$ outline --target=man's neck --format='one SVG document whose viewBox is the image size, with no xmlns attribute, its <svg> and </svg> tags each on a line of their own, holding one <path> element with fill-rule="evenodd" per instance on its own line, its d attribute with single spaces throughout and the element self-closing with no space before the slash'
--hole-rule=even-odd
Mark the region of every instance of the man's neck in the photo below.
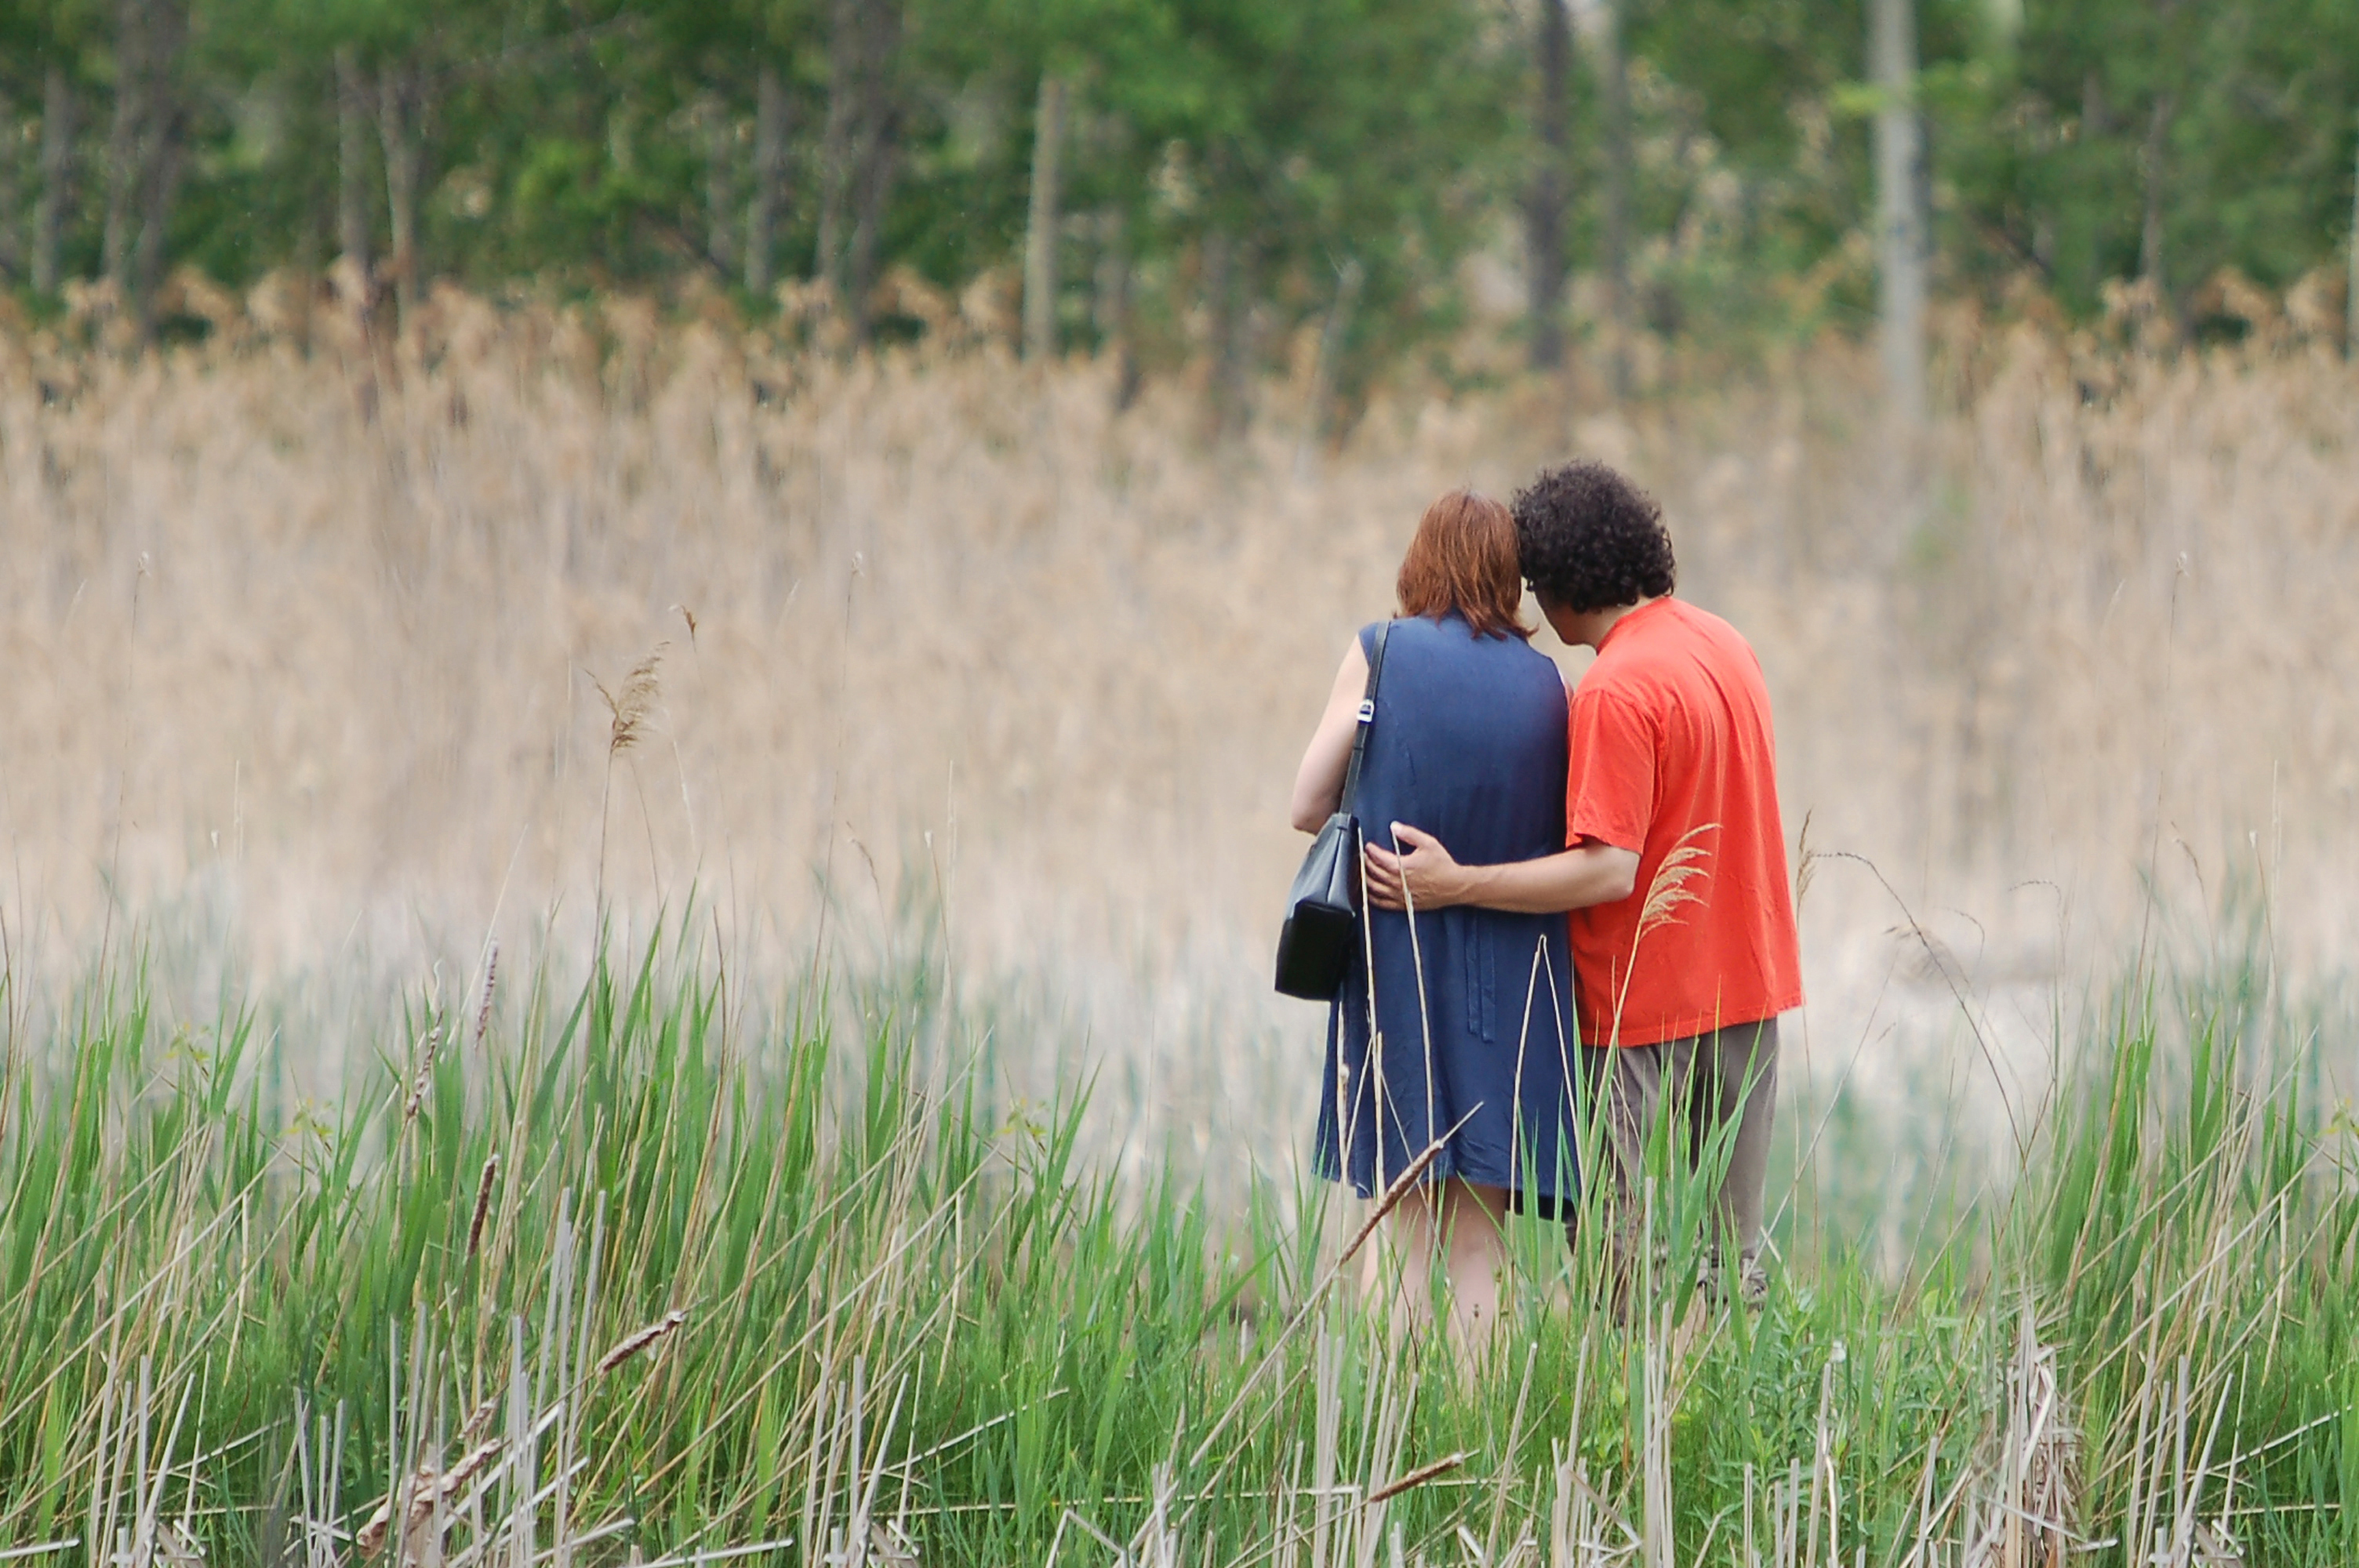
<svg viewBox="0 0 2359 1568">
<path fill-rule="evenodd" d="M 1599 648 L 1607 635 L 1625 617 L 1655 601 L 1661 596 L 1647 596 L 1629 604 L 1581 612 L 1564 612 L 1561 619 L 1551 618 L 1551 622 L 1562 641 L 1570 645 Z"/>
</svg>

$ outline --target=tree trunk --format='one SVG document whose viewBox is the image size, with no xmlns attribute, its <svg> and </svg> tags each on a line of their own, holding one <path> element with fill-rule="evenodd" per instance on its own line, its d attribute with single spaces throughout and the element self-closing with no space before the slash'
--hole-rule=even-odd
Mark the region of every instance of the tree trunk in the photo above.
<svg viewBox="0 0 2359 1568">
<path fill-rule="evenodd" d="M 142 217 L 134 270 L 136 321 L 138 340 L 143 345 L 152 339 L 156 319 L 156 299 L 164 274 L 169 222 L 185 168 L 185 114 L 176 103 L 157 123 L 153 156 L 146 175 Z"/>
<path fill-rule="evenodd" d="M 884 220 L 897 164 L 900 114 L 895 74 L 902 26 L 901 0 L 861 0 L 859 25 L 859 135 L 855 149 L 853 227 L 845 269 L 852 336 L 855 346 L 865 346 L 871 332 L 871 296 L 877 279 Z"/>
<path fill-rule="evenodd" d="M 748 211 L 744 276 L 746 291 L 757 297 L 766 296 L 772 286 L 776 221 L 781 200 L 786 157 L 788 103 L 781 76 L 774 64 L 766 61 L 757 72 L 753 182 Z"/>
<path fill-rule="evenodd" d="M 116 10 L 116 76 L 112 120 L 106 146 L 107 189 L 102 243 L 102 270 L 124 299 L 129 296 L 136 215 L 139 141 L 147 116 L 146 92 L 148 78 L 145 64 L 147 6 L 143 0 L 118 0 Z"/>
<path fill-rule="evenodd" d="M 1352 312 L 1365 275 L 1358 259 L 1348 257 L 1337 269 L 1336 289 L 1317 341 L 1309 401 L 1302 435 L 1298 446 L 1296 467 L 1298 476 L 1309 475 L 1312 448 L 1329 435 L 1337 378 Z"/>
<path fill-rule="evenodd" d="M 726 107 L 716 99 L 707 99 L 699 108 L 697 119 L 704 136 L 704 194 L 707 211 L 706 261 L 724 278 L 734 275 L 743 276 L 746 269 L 745 259 L 737 251 L 731 220 L 735 199 L 733 173 L 732 127 Z M 749 210 L 748 235 L 752 227 Z"/>
<path fill-rule="evenodd" d="M 1117 411 L 1127 409 L 1135 401 L 1142 384 L 1131 320 L 1132 265 L 1128 250 L 1125 215 L 1119 208 L 1106 211 L 1099 221 L 1099 253 L 1093 275 L 1093 318 L 1102 351 L 1109 347 L 1118 355 L 1114 403 Z"/>
<path fill-rule="evenodd" d="M 1628 273 L 1629 232 L 1629 199 L 1633 161 L 1626 54 L 1621 32 L 1622 0 L 1605 0 L 1603 9 L 1603 113 L 1606 146 L 1603 262 L 1608 301 L 1610 338 L 1608 362 L 1610 387 L 1617 400 L 1627 396 L 1629 389 L 1629 345 L 1636 329 Z"/>
<path fill-rule="evenodd" d="M 1919 175 L 1920 129 L 1915 100 L 1916 47 L 1914 0 L 1871 0 L 1871 65 L 1880 101 L 1873 125 L 1876 175 L 1880 348 L 1892 410 L 1907 431 L 1921 428 L 1926 416 L 1925 362 L 1926 234 Z"/>
<path fill-rule="evenodd" d="M 813 274 L 834 288 L 840 301 L 846 287 L 843 271 L 847 199 L 853 181 L 851 167 L 860 88 L 859 57 L 863 0 L 832 0 L 829 53 L 829 93 L 821 147 L 821 198 Z"/>
<path fill-rule="evenodd" d="M 882 228 L 892 182 L 897 171 L 897 111 L 887 110 L 861 164 L 853 227 L 846 269 L 853 341 L 863 347 L 870 341 L 872 327 L 871 298 L 876 284 L 881 255 Z"/>
<path fill-rule="evenodd" d="M 20 154 L 22 140 L 14 101 L 0 88 L 0 277 L 13 283 L 21 279 L 24 272 L 24 234 L 21 224 L 23 185 Z"/>
<path fill-rule="evenodd" d="M 413 323 L 421 297 L 422 276 L 417 230 L 417 204 L 420 178 L 419 126 L 421 102 L 415 62 L 388 63 L 380 70 L 378 130 L 386 176 L 390 246 L 388 261 L 396 287 L 399 319 L 405 327 Z"/>
<path fill-rule="evenodd" d="M 185 110 L 178 81 L 187 27 L 186 0 L 118 0 L 115 108 L 108 141 L 108 187 L 103 243 L 104 270 L 121 302 L 131 309 L 138 340 L 144 343 L 153 331 L 155 296 L 163 273 L 167 232 L 182 168 L 185 137 Z"/>
<path fill-rule="evenodd" d="M 1209 308 L 1212 359 L 1210 391 L 1214 428 L 1217 435 L 1230 437 L 1243 430 L 1249 419 L 1248 395 L 1250 363 L 1250 297 L 1251 250 L 1220 229 L 1208 233 L 1204 242 L 1204 288 Z"/>
<path fill-rule="evenodd" d="M 353 50 L 346 45 L 334 52 L 335 102 L 338 133 L 338 240 L 341 255 L 358 271 L 362 308 L 365 311 L 370 287 L 370 231 L 365 164 L 365 81 Z"/>
<path fill-rule="evenodd" d="M 169 223 L 185 167 L 187 113 L 180 80 L 180 67 L 188 33 L 188 0 L 147 0 L 147 33 L 145 50 L 147 127 L 139 146 L 140 220 L 133 272 L 137 340 L 144 344 L 153 337 L 157 295 L 164 275 Z"/>
<path fill-rule="evenodd" d="M 41 189 L 34 214 L 31 281 L 35 292 L 46 296 L 57 292 L 63 227 L 71 207 L 75 99 L 71 81 L 62 66 L 52 60 L 45 72 L 40 171 Z"/>
<path fill-rule="evenodd" d="M 2164 79 L 2157 86 L 2139 154 L 2142 197 L 2139 275 L 2165 331 L 2174 337 L 2180 335 L 2180 317 L 2169 286 L 2167 246 L 2168 144 L 2179 104 L 2173 84 L 2182 40 L 2177 20 L 2181 0 L 2153 0 L 2151 33 L 2146 42 Z"/>
<path fill-rule="evenodd" d="M 1562 365 L 1564 346 L 1562 316 L 1566 275 L 1564 234 L 1569 136 L 1567 84 L 1572 42 L 1566 0 L 1540 0 L 1537 45 L 1538 92 L 1534 121 L 1539 150 L 1526 203 L 1529 362 L 1534 370 L 1550 371 Z"/>
<path fill-rule="evenodd" d="M 2347 264 L 2345 303 L 2346 358 L 2359 361 L 2359 148 L 2354 148 L 2353 219 Z"/>
<path fill-rule="evenodd" d="M 1058 239 L 1060 223 L 1060 166 L 1064 132 L 1066 86 L 1062 79 L 1044 70 L 1038 88 L 1025 250 L 1023 333 L 1023 352 L 1027 359 L 1044 360 L 1053 356 L 1057 344 Z"/>
<path fill-rule="evenodd" d="M 312 345 L 313 315 L 322 262 L 323 236 L 326 225 L 325 195 L 321 179 L 307 167 L 300 217 L 293 259 L 293 332 L 299 347 L 308 356 Z"/>
<path fill-rule="evenodd" d="M 2147 135 L 2140 155 L 2143 187 L 2143 205 L 2139 268 L 2141 279 L 2152 285 L 2158 305 L 2168 303 L 2168 287 L 2165 273 L 2165 232 L 2164 228 L 2165 151 L 2176 105 L 2173 93 L 2158 92 L 2151 110 Z"/>
<path fill-rule="evenodd" d="M 1201 246 L 1200 282 L 1206 315 L 1211 371 L 1207 389 L 1215 433 L 1224 433 L 1230 419 L 1225 399 L 1229 391 L 1226 357 L 1232 335 L 1230 319 L 1232 305 L 1231 242 L 1226 232 L 1216 228 L 1204 234 Z"/>
</svg>

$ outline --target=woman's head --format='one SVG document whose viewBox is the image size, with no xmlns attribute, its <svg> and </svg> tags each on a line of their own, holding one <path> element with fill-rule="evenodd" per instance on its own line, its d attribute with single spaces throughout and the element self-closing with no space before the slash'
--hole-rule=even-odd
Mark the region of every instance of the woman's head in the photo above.
<svg viewBox="0 0 2359 1568">
<path fill-rule="evenodd" d="M 1532 633 L 1517 621 L 1523 589 L 1514 519 L 1502 503 L 1473 492 L 1460 489 L 1438 498 L 1425 512 L 1402 563 L 1396 588 L 1400 615 L 1439 618 L 1455 611 L 1477 634 L 1527 637 Z"/>
</svg>

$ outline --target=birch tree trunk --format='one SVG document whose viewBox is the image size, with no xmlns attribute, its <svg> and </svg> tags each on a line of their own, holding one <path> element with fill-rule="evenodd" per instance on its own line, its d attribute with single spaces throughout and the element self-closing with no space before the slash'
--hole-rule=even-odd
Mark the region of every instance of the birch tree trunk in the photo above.
<svg viewBox="0 0 2359 1568">
<path fill-rule="evenodd" d="M 1025 287 L 1023 319 L 1023 354 L 1028 360 L 1044 360 L 1054 356 L 1057 337 L 1058 238 L 1060 224 L 1060 159 L 1064 133 L 1066 84 L 1053 73 L 1043 71 L 1038 89 L 1025 251 Z"/>
<path fill-rule="evenodd" d="M 1926 419 L 1925 357 L 1926 231 L 1919 178 L 1920 129 L 1915 100 L 1916 39 L 1914 0 L 1871 0 L 1871 65 L 1880 101 L 1873 125 L 1877 193 L 1878 298 L 1881 359 L 1893 414 L 1907 432 L 1920 430 Z"/>
<path fill-rule="evenodd" d="M 1540 0 L 1536 51 L 1538 73 L 1535 126 L 1538 143 L 1538 161 L 1526 199 L 1526 225 L 1529 362 L 1534 370 L 1550 371 L 1562 365 L 1564 348 L 1562 314 L 1567 267 L 1563 231 L 1569 135 L 1567 82 L 1571 48 L 1571 26 L 1565 0 Z"/>
<path fill-rule="evenodd" d="M 341 254 L 358 271 L 362 309 L 365 310 L 370 291 L 370 232 L 365 165 L 365 82 L 354 52 L 348 45 L 335 50 L 333 60 L 338 144 L 338 241 Z"/>
<path fill-rule="evenodd" d="M 1609 333 L 1608 373 L 1611 390 L 1617 400 L 1629 393 L 1629 348 L 1635 326 L 1628 271 L 1632 148 L 1626 54 L 1622 35 L 1622 0 L 1605 0 L 1603 8 L 1603 103 L 1606 145 L 1603 267 L 1608 300 Z"/>
<path fill-rule="evenodd" d="M 783 81 L 775 64 L 765 61 L 757 71 L 753 183 L 748 207 L 744 276 L 746 291 L 757 297 L 766 296 L 772 287 L 776 222 L 781 200 L 787 146 L 788 105 Z"/>
<path fill-rule="evenodd" d="M 45 72 L 40 165 L 41 190 L 35 209 L 30 279 L 35 292 L 47 296 L 57 292 L 63 226 L 71 206 L 75 98 L 71 81 L 61 65 L 52 60 Z"/>
</svg>

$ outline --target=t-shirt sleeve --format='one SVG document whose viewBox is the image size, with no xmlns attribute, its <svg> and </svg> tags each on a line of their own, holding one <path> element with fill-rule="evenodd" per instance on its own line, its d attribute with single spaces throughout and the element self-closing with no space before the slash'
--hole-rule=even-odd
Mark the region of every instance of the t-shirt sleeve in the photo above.
<svg viewBox="0 0 2359 1568">
<path fill-rule="evenodd" d="M 1635 852 L 1643 851 L 1655 808 L 1656 740 L 1644 716 L 1630 704 L 1605 694 L 1576 692 L 1571 699 L 1566 808 L 1568 847 L 1590 838 Z"/>
</svg>

